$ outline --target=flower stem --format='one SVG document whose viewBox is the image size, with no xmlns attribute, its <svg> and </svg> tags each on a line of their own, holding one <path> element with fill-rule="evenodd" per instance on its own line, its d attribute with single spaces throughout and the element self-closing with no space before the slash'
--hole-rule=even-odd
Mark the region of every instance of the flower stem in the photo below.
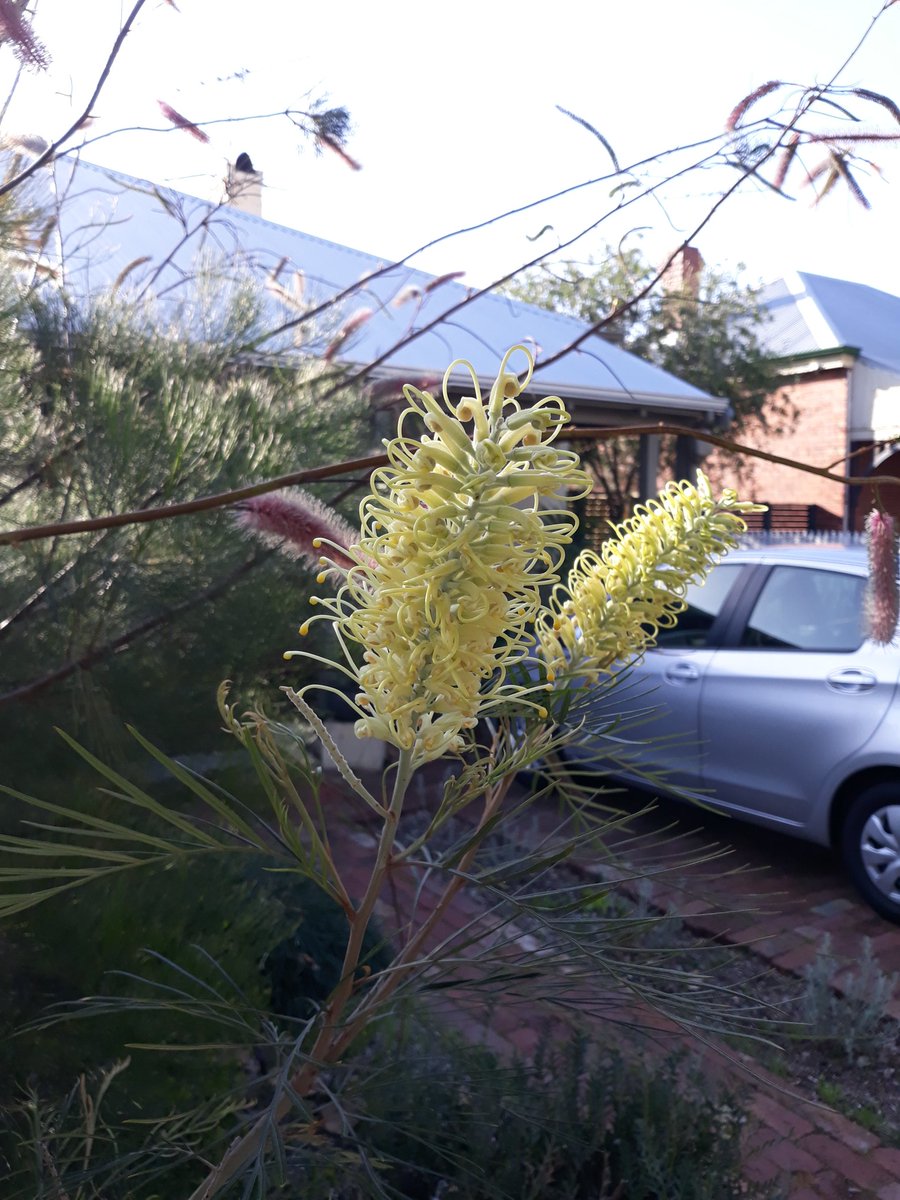
<svg viewBox="0 0 900 1200">
<path fill-rule="evenodd" d="M 360 1032 L 375 1011 L 385 1003 L 415 968 L 422 965 L 418 954 L 429 934 L 440 922 L 455 896 L 467 882 L 466 876 L 480 848 L 481 841 L 475 839 L 460 861 L 455 873 L 446 886 L 432 911 L 377 983 L 366 996 L 348 1026 L 338 1037 L 336 1050 L 339 1057 Z M 486 796 L 483 812 L 476 828 L 476 837 L 489 824 L 508 791 L 515 774 L 511 773 L 501 778 Z"/>
<path fill-rule="evenodd" d="M 361 1026 L 356 1021 L 341 1032 L 338 1023 L 352 995 L 365 935 L 382 887 L 396 837 L 396 832 L 404 801 L 414 770 L 411 752 L 403 751 L 399 756 L 391 801 L 384 818 L 373 867 L 363 899 L 349 918 L 350 930 L 339 982 L 323 1012 L 320 1030 L 304 1064 L 291 1079 L 288 1090 L 281 1096 L 274 1108 L 262 1116 L 246 1134 L 234 1141 L 220 1161 L 191 1195 L 188 1200 L 209 1200 L 230 1182 L 254 1155 L 262 1149 L 270 1126 L 284 1118 L 293 1107 L 294 1098 L 308 1093 L 320 1071 L 340 1054 Z"/>
</svg>

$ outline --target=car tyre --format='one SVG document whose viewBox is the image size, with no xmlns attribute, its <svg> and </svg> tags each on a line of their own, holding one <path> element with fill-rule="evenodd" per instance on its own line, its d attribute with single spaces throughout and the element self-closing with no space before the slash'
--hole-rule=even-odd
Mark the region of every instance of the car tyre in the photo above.
<svg viewBox="0 0 900 1200">
<path fill-rule="evenodd" d="M 900 924 L 900 782 L 883 782 L 869 787 L 859 793 L 849 808 L 841 833 L 841 851 L 848 874 L 857 889 L 872 908 L 887 920 Z"/>
</svg>

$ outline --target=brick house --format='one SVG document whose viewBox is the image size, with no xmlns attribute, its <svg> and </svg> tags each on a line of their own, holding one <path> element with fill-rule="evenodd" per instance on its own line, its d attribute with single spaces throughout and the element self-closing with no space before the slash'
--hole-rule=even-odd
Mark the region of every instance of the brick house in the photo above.
<svg viewBox="0 0 900 1200">
<path fill-rule="evenodd" d="M 766 287 L 761 298 L 771 318 L 763 331 L 763 341 L 778 358 L 782 385 L 770 406 L 770 423 L 742 433 L 738 440 L 771 453 L 862 477 L 874 473 L 900 475 L 900 298 L 860 284 L 798 272 Z M 742 495 L 770 505 L 765 521 L 771 528 L 860 529 L 873 501 L 872 487 L 849 487 L 759 459 L 746 459 L 737 470 L 724 455 L 713 453 L 705 466 L 718 484 L 738 487 Z M 884 487 L 881 498 L 885 507 L 900 517 L 900 488 Z M 789 410 L 779 432 L 775 409 Z"/>
</svg>

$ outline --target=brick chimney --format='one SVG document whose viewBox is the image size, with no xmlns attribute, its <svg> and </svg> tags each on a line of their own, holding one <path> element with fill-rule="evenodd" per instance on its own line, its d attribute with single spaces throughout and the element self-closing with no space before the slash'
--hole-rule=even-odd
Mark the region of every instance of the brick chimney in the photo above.
<svg viewBox="0 0 900 1200">
<path fill-rule="evenodd" d="M 226 203 L 241 211 L 258 217 L 262 216 L 262 187 L 263 177 L 260 171 L 255 170 L 247 152 L 242 152 L 237 158 L 234 164 L 229 164 L 225 183 Z"/>
<path fill-rule="evenodd" d="M 699 290 L 704 261 L 699 250 L 692 246 L 683 246 L 678 252 L 665 271 L 660 281 L 661 289 L 666 293 L 696 297 Z"/>
</svg>

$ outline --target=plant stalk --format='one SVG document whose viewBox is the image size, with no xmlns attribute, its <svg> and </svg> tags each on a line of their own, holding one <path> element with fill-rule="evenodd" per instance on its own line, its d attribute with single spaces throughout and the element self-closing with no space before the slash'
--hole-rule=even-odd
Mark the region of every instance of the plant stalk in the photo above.
<svg viewBox="0 0 900 1200">
<path fill-rule="evenodd" d="M 454 898 L 466 882 L 466 874 L 471 866 L 480 847 L 480 841 L 475 841 L 461 859 L 456 872 L 447 885 L 432 911 L 381 978 L 366 995 L 350 1023 L 338 1037 L 334 1047 L 338 1056 L 349 1046 L 371 1017 L 373 1012 L 391 996 L 417 965 L 417 954 L 430 933 L 439 923 Z M 510 774 L 501 779 L 486 798 L 483 812 L 476 829 L 476 836 L 493 817 L 506 795 L 514 776 Z"/>
<path fill-rule="evenodd" d="M 233 1142 L 220 1161 L 190 1196 L 188 1200 L 210 1200 L 235 1177 L 245 1164 L 262 1148 L 270 1125 L 283 1119 L 292 1108 L 294 1097 L 302 1097 L 309 1091 L 322 1067 L 336 1059 L 361 1026 L 355 1021 L 343 1035 L 339 1031 L 338 1023 L 352 995 L 364 938 L 387 872 L 406 793 L 414 771 L 411 752 L 401 750 L 390 805 L 384 818 L 374 863 L 364 897 L 350 920 L 350 931 L 342 967 L 341 979 L 323 1013 L 322 1025 L 304 1064 L 291 1079 L 288 1088 L 271 1111 L 262 1116 L 247 1133 Z M 353 1030 L 353 1036 L 346 1038 L 348 1030 Z"/>
</svg>

